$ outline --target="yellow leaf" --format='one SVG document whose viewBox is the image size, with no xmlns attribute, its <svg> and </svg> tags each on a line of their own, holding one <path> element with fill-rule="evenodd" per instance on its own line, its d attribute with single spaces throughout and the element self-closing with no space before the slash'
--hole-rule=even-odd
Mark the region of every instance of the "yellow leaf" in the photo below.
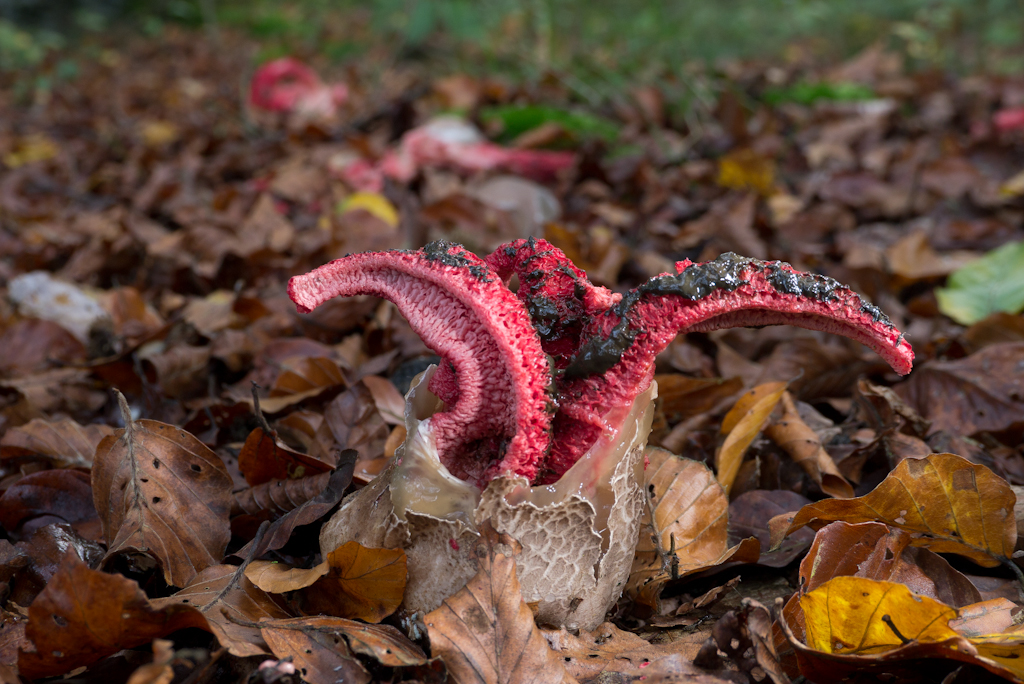
<svg viewBox="0 0 1024 684">
<path fill-rule="evenodd" d="M 773 194 L 775 183 L 775 164 L 773 160 L 762 156 L 748 149 L 740 149 L 720 158 L 717 181 L 719 186 L 727 188 L 743 190 L 747 189 L 754 190 L 764 197 Z"/>
<path fill-rule="evenodd" d="M 143 121 L 140 127 L 140 134 L 144 143 L 148 147 L 155 148 L 160 147 L 173 142 L 179 137 L 180 132 L 177 126 L 171 122 L 160 120 Z"/>
<path fill-rule="evenodd" d="M 983 466 L 974 464 L 954 454 L 933 454 L 923 459 L 905 459 L 870 493 L 862 497 L 842 500 L 830 499 L 806 505 L 797 513 L 780 515 L 769 522 L 772 549 L 777 548 L 787 535 L 806 525 L 817 530 L 831 522 L 841 520 L 851 524 L 875 521 L 916 533 L 913 545 L 926 547 L 935 552 L 960 554 L 985 567 L 995 567 L 1014 553 L 1017 534 L 1014 512 L 1015 496 L 1008 483 Z"/>
<path fill-rule="evenodd" d="M 1000 194 L 1010 197 L 1016 197 L 1024 195 L 1024 171 L 1021 171 L 1003 183 L 1000 187 Z"/>
<path fill-rule="evenodd" d="M 53 158 L 58 154 L 58 146 L 53 140 L 42 134 L 31 134 L 22 138 L 13 151 L 4 156 L 3 161 L 10 168 L 17 168 L 24 165 Z"/>
<path fill-rule="evenodd" d="M 786 390 L 787 382 L 773 382 L 760 385 L 745 393 L 723 419 L 722 431 L 727 437 L 716 455 L 716 467 L 718 474 L 718 480 L 728 493 L 735 479 L 746 451 L 759 433 Z"/>
<path fill-rule="evenodd" d="M 807 647 L 825 653 L 863 655 L 883 652 L 901 647 L 909 641 L 938 642 L 959 636 L 948 625 L 948 621 L 956 617 L 956 611 L 943 603 L 915 593 L 902 584 L 849 576 L 835 578 L 799 599 L 805 618 Z"/>
<path fill-rule="evenodd" d="M 356 192 L 341 202 L 338 208 L 338 213 L 343 214 L 350 211 L 363 210 L 380 219 L 393 228 L 399 224 L 399 213 L 392 203 L 381 194 L 369 192 Z"/>
</svg>

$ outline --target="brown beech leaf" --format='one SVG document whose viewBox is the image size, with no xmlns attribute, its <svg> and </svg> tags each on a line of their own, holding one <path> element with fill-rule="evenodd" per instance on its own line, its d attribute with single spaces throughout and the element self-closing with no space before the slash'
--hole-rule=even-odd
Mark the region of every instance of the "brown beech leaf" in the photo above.
<svg viewBox="0 0 1024 684">
<path fill-rule="evenodd" d="M 747 449 L 759 433 L 778 403 L 788 384 L 784 382 L 772 382 L 757 386 L 743 395 L 726 415 L 722 422 L 721 433 L 727 437 L 716 454 L 715 463 L 719 481 L 728 493 L 737 475 Z"/>
<path fill-rule="evenodd" d="M 496 545 L 485 537 L 473 547 L 473 554 L 478 564 L 478 572 L 462 589 L 424 617 L 430 640 L 432 655 L 440 657 L 455 680 L 461 684 L 519 684 L 527 682 L 568 684 L 575 681 L 566 671 L 562 659 L 550 648 L 534 622 L 533 614 L 522 598 L 513 558 L 499 552 Z"/>
<path fill-rule="evenodd" d="M 848 575 L 901 583 L 917 593 L 956 607 L 963 606 L 981 601 L 981 595 L 966 576 L 955 570 L 941 557 L 929 550 L 910 546 L 912 538 L 906 531 L 873 522 L 853 524 L 840 521 L 830 524 L 818 531 L 813 544 L 800 565 L 800 594 L 812 591 L 834 577 Z"/>
<path fill-rule="evenodd" d="M 341 682 L 356 684 L 368 684 L 371 680 L 370 674 L 352 654 L 344 639 L 337 634 L 314 630 L 281 629 L 269 628 L 261 625 L 261 635 L 277 658 L 290 657 L 302 676 L 303 681 L 313 684 L 334 684 Z"/>
<path fill-rule="evenodd" d="M 670 423 L 674 424 L 713 409 L 722 401 L 735 394 L 743 388 L 743 382 L 739 377 L 725 378 L 694 378 L 679 374 L 659 374 L 654 377 L 658 384 L 658 396 L 663 412 Z"/>
<path fill-rule="evenodd" d="M 630 632 L 622 630 L 607 621 L 591 632 L 581 631 L 577 636 L 564 629 L 541 629 L 542 634 L 556 654 L 561 657 L 567 672 L 578 681 L 587 682 L 616 673 L 624 675 L 622 681 L 627 681 L 626 677 L 637 678 L 646 674 L 646 669 L 651 662 L 673 654 L 683 655 L 690 662 L 699 650 L 699 645 L 680 640 L 654 644 Z M 702 671 L 692 666 L 688 674 L 696 674 Z"/>
<path fill-rule="evenodd" d="M 105 438 L 98 447 L 92 474 L 94 502 L 103 524 L 109 559 L 116 554 L 137 552 L 152 555 L 161 562 L 166 583 L 185 587 L 201 570 L 219 562 L 230 539 L 231 478 L 221 459 L 192 435 L 165 423 L 149 420 L 132 421 L 129 409 L 123 395 L 117 393 L 127 427 Z"/>
<path fill-rule="evenodd" d="M 769 524 L 773 548 L 777 548 L 784 537 L 806 525 L 818 530 L 830 522 L 840 520 L 850 523 L 877 521 L 918 534 L 911 543 L 934 551 L 960 554 L 985 567 L 994 567 L 1008 560 L 1013 553 L 1017 535 L 1016 523 L 1013 512 L 1015 496 L 1007 483 L 983 466 L 974 464 L 954 454 L 932 454 L 925 459 L 905 459 L 870 493 L 862 497 L 843 500 L 830 499 L 808 504 L 796 513 L 776 517 Z"/>
<path fill-rule="evenodd" d="M 308 611 L 377 623 L 395 611 L 401 603 L 404 595 L 407 577 L 407 563 L 405 551 L 400 549 L 367 548 L 354 541 L 350 541 L 329 553 L 322 564 L 327 566 L 327 572 L 306 590 L 302 593 Z"/>
<path fill-rule="evenodd" d="M 790 455 L 819 486 L 824 493 L 836 498 L 852 498 L 854 494 L 853 487 L 840 473 L 832 458 L 822 445 L 815 431 L 802 420 L 792 397 L 787 391 L 782 394 L 783 413 L 780 419 L 766 428 L 765 434 Z"/>
<path fill-rule="evenodd" d="M 369 682 L 369 675 L 359 662 L 352 656 L 352 652 L 371 657 L 386 667 L 410 667 L 424 665 L 429 661 L 424 653 L 397 629 L 389 625 L 370 625 L 338 617 L 321 616 L 280 620 L 266 620 L 261 623 L 263 637 L 279 659 L 290 655 L 303 673 L 303 679 L 314 684 L 334 684 L 338 681 Z"/>
<path fill-rule="evenodd" d="M 98 424 L 83 426 L 68 417 L 56 420 L 35 419 L 24 425 L 9 429 L 0 440 L 0 459 L 31 456 L 41 456 L 49 459 L 54 466 L 59 468 L 82 467 L 91 467 L 97 447 L 101 440 L 114 432 L 114 428 L 106 425 Z"/>
<path fill-rule="evenodd" d="M 316 616 L 274 620 L 265 620 L 260 623 L 265 636 L 268 631 L 299 631 L 311 636 L 315 633 L 344 637 L 353 652 L 371 657 L 387 667 L 413 666 L 426 664 L 428 659 L 421 649 L 399 630 L 390 625 L 373 625 L 333 616 Z"/>
<path fill-rule="evenodd" d="M 959 608 L 957 618 L 949 622 L 949 627 L 961 635 L 969 638 L 1008 631 L 1015 627 L 1015 615 L 1019 610 L 1019 606 L 1005 598 L 996 598 L 967 605 Z"/>
<path fill-rule="evenodd" d="M 180 605 L 192 606 L 205 616 L 207 624 L 204 628 L 213 633 L 221 644 L 232 654 L 241 657 L 268 653 L 269 649 L 260 635 L 260 628 L 255 623 L 267 618 L 282 619 L 292 617 L 287 612 L 275 603 L 271 597 L 250 582 L 245 576 L 245 566 L 214 565 L 200 572 L 190 584 L 172 596 L 154 600 L 153 605 L 158 608 Z"/>
<path fill-rule="evenodd" d="M 730 542 L 735 543 L 746 537 L 757 537 L 762 549 L 770 548 L 770 534 L 767 525 L 768 521 L 778 515 L 798 510 L 811 501 L 805 497 L 789 490 L 753 490 L 739 495 L 729 503 L 729 524 Z M 780 568 L 786 566 L 809 547 L 815 538 L 812 530 L 805 529 L 796 531 L 785 539 L 779 549 L 761 553 L 757 561 L 758 565 Z"/>
<path fill-rule="evenodd" d="M 326 561 L 310 569 L 297 568 L 276 561 L 254 560 L 246 567 L 245 576 L 258 588 L 269 593 L 284 593 L 304 588 L 310 586 L 329 571 L 329 567 Z"/>
<path fill-rule="evenodd" d="M 277 440 L 275 434 L 265 432 L 263 428 L 257 427 L 250 433 L 238 455 L 238 465 L 250 486 L 260 485 L 274 479 L 297 479 L 329 471 L 334 469 L 334 463 L 328 462 L 291 450 Z"/>
<path fill-rule="evenodd" d="M 89 473 L 70 469 L 54 469 L 29 474 L 7 489 L 0 498 L 0 525 L 10 534 L 24 535 L 39 527 L 55 522 L 67 522 L 83 536 L 90 539 L 97 539 L 103 534 L 94 506 Z"/>
<path fill-rule="evenodd" d="M 280 549 L 287 543 L 296 527 L 313 523 L 331 511 L 341 500 L 351 482 L 357 454 L 354 450 L 346 449 L 339 456 L 339 467 L 332 472 L 324 488 L 316 495 L 271 524 L 262 538 L 260 544 L 251 555 L 256 558 L 272 550 Z M 250 555 L 251 542 L 233 555 L 247 559 Z"/>
<path fill-rule="evenodd" d="M 646 453 L 645 490 L 648 495 L 636 553 L 626 590 L 638 602 L 653 609 L 657 608 L 659 596 L 666 583 L 728 561 L 756 562 L 761 547 L 755 538 L 749 538 L 732 547 L 728 546 L 728 516 L 729 504 L 726 492 L 705 464 L 676 456 L 660 448 L 648 448 Z"/>
<path fill-rule="evenodd" d="M 337 443 L 343 447 L 354 449 L 359 453 L 354 476 L 357 481 L 365 483 L 370 481 L 386 467 L 388 460 L 385 456 L 385 445 L 389 435 L 389 430 L 375 404 L 368 388 L 362 383 L 358 383 L 333 399 L 328 405 L 324 412 L 325 421 Z"/>
<path fill-rule="evenodd" d="M 1024 681 L 1024 668 L 1019 661 L 1024 642 L 1024 635 L 1015 632 L 987 635 L 966 639 L 949 627 L 949 621 L 957 617 L 957 611 L 941 602 L 914 593 L 904 585 L 841 575 L 800 598 L 800 605 L 806 625 L 806 635 L 802 640 L 793 633 L 786 616 L 781 621 L 781 626 L 795 650 L 801 674 L 811 681 L 838 681 L 853 676 L 864 678 L 882 674 L 912 681 L 939 681 L 960 662 L 978 665 L 999 676 L 1018 683 Z"/>
<path fill-rule="evenodd" d="M 405 400 L 390 380 L 373 375 L 362 377 L 361 382 L 369 389 L 377 408 L 385 422 L 392 425 L 404 425 Z"/>
<path fill-rule="evenodd" d="M 186 627 L 206 628 L 206 621 L 198 611 L 187 605 L 175 604 L 158 607 L 150 601 L 136 583 L 126 578 L 89 569 L 73 552 L 69 552 L 53 578 L 30 606 L 26 635 L 34 645 L 35 651 L 21 651 L 18 661 L 20 673 L 29 679 L 59 675 L 126 648 L 132 648 Z"/>
<path fill-rule="evenodd" d="M 955 434 L 970 435 L 983 431 L 1000 431 L 1024 420 L 1024 373 L 1020 372 L 1024 357 L 1024 343 L 1004 343 L 989 346 L 968 357 L 951 361 L 928 361 L 920 366 L 908 381 L 897 386 L 894 390 L 931 423 L 933 431 L 943 430 Z"/>
<path fill-rule="evenodd" d="M 298 479 L 274 480 L 238 491 L 233 493 L 232 517 L 243 513 L 251 515 L 268 513 L 276 517 L 293 510 L 307 501 L 315 497 L 324 490 L 331 477 L 330 471 Z"/>
</svg>

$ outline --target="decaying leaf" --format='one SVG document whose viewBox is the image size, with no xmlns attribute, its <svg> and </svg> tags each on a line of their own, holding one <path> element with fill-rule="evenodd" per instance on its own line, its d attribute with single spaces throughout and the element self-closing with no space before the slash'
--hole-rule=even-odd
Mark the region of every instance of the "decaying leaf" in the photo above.
<svg viewBox="0 0 1024 684">
<path fill-rule="evenodd" d="M 763 426 L 783 395 L 787 386 L 786 382 L 773 382 L 757 386 L 743 395 L 723 419 L 721 431 L 727 437 L 716 454 L 715 462 L 719 481 L 728 493 L 737 475 L 747 449 L 760 432 Z"/>
<path fill-rule="evenodd" d="M 335 684 L 341 682 L 356 684 L 368 684 L 371 680 L 370 674 L 351 653 L 343 638 L 336 634 L 312 630 L 278 629 L 263 627 L 261 631 L 262 636 L 274 654 L 279 658 L 291 658 L 302 675 L 303 680 L 313 684 Z"/>
<path fill-rule="evenodd" d="M 635 557 L 626 590 L 638 602 L 653 609 L 657 607 L 658 598 L 666 583 L 727 561 L 756 562 L 761 546 L 755 538 L 749 538 L 732 547 L 728 547 L 728 498 L 723 488 L 704 464 L 678 457 L 660 448 L 648 448 L 646 455 L 648 463 L 645 473 L 645 490 L 648 498 Z"/>
<path fill-rule="evenodd" d="M 219 562 L 230 539 L 231 478 L 220 458 L 193 436 L 174 426 L 150 420 L 132 421 L 130 411 L 122 395 L 118 394 L 127 427 L 105 438 L 99 445 L 92 473 L 94 503 L 103 523 L 104 536 L 108 545 L 108 559 L 119 553 L 148 553 L 161 562 L 166 581 L 173 586 L 185 586 L 202 570 Z"/>
<path fill-rule="evenodd" d="M 754 490 L 742 493 L 729 503 L 729 524 L 730 542 L 737 543 L 745 537 L 757 537 L 762 549 L 768 549 L 770 545 L 770 533 L 767 525 L 769 520 L 778 515 L 797 510 L 811 501 L 805 497 L 789 490 Z M 814 533 L 808 529 L 797 531 L 786 537 L 779 548 L 772 551 L 762 551 L 756 563 L 770 567 L 785 567 L 810 546 L 814 539 Z"/>
<path fill-rule="evenodd" d="M 213 633 L 221 644 L 232 654 L 238 656 L 260 655 L 271 652 L 260 635 L 260 628 L 254 624 L 264 619 L 282 619 L 292 617 L 264 592 L 251 583 L 244 575 L 245 566 L 214 565 L 200 572 L 188 586 L 171 596 L 153 601 L 153 607 L 160 609 L 183 605 L 194 607 L 207 619 L 203 628 Z"/>
<path fill-rule="evenodd" d="M 984 567 L 995 567 L 1013 554 L 1017 533 L 1013 510 L 1015 497 L 1008 484 L 988 469 L 953 454 L 935 454 L 923 459 L 905 459 L 869 494 L 854 499 L 821 501 L 804 506 L 799 512 L 776 517 L 771 522 L 772 548 L 777 548 L 785 536 L 806 525 L 819 529 L 830 522 L 840 520 L 850 523 L 876 521 L 922 535 L 912 540 L 914 546 L 925 546 L 936 552 L 954 553 L 965 556 Z"/>
<path fill-rule="evenodd" d="M 32 679 L 63 674 L 79 666 L 87 665 L 124 648 L 132 648 L 186 627 L 206 628 L 206 619 L 192 607 L 178 603 L 159 605 L 150 601 L 136 583 L 124 577 L 91 570 L 71 550 L 43 591 L 30 606 L 26 635 L 36 647 L 34 651 L 23 650 L 18 659 L 20 674 Z"/>
<path fill-rule="evenodd" d="M 765 429 L 765 434 L 774 441 L 792 457 L 819 486 L 823 492 L 837 498 L 852 498 L 854 494 L 853 488 L 839 471 L 832 458 L 822 445 L 816 433 L 802 420 L 792 397 L 787 391 L 782 394 L 783 413 L 780 419 Z"/>
<path fill-rule="evenodd" d="M 430 639 L 432 655 L 440 657 L 459 684 L 517 684 L 527 682 L 566 683 L 574 681 L 564 668 L 561 658 L 550 648 L 535 624 L 532 612 L 522 599 L 513 558 L 500 552 L 495 544 L 482 540 L 473 549 L 480 570 L 463 589 L 445 600 L 441 606 L 424 617 Z"/>
</svg>

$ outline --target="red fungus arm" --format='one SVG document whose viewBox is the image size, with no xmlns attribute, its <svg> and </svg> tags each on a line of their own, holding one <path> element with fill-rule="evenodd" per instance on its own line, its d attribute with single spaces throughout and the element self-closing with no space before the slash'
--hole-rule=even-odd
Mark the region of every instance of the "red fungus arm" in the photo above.
<svg viewBox="0 0 1024 684">
<path fill-rule="evenodd" d="M 524 307 L 485 262 L 458 245 L 439 240 L 415 252 L 396 251 L 358 254 L 339 259 L 290 280 L 288 292 L 300 312 L 309 312 L 331 297 L 364 294 L 379 296 L 394 302 L 428 347 L 443 356 L 441 378 L 435 386 L 451 404 L 431 419 L 440 458 L 456 477 L 481 485 L 498 474 L 510 471 L 533 481 L 549 444 L 550 417 L 547 392 L 550 375 L 548 364 Z"/>
<path fill-rule="evenodd" d="M 523 302 L 540 337 L 543 350 L 554 359 L 555 367 L 563 370 L 578 351 L 581 333 L 592 318 L 608 309 L 621 299 L 621 295 L 590 283 L 585 272 L 578 268 L 562 251 L 543 239 L 530 238 L 517 240 L 501 246 L 486 258 L 488 264 L 506 284 L 514 273 L 519 279 L 518 299 Z"/>
<path fill-rule="evenodd" d="M 843 335 L 871 347 L 900 374 L 910 373 L 914 356 L 910 345 L 879 309 L 863 301 L 857 294 L 830 278 L 799 272 L 780 262 L 766 262 L 726 254 L 713 261 L 694 265 L 687 261 L 677 264 L 678 274 L 657 276 L 626 295 L 617 306 L 592 320 L 577 355 L 567 368 L 558 388 L 559 413 L 555 416 L 552 448 L 541 480 L 553 481 L 577 460 L 605 429 L 604 418 L 611 409 L 629 404 L 648 385 L 653 374 L 655 357 L 681 332 L 708 331 L 723 328 L 786 324 Z"/>
</svg>

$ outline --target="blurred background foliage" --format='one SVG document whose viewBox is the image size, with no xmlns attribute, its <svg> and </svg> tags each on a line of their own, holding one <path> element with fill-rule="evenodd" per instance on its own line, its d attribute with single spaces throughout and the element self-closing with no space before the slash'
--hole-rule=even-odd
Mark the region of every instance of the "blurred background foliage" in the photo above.
<svg viewBox="0 0 1024 684">
<path fill-rule="evenodd" d="M 0 71 L 35 70 L 37 79 L 73 76 L 66 48 L 87 49 L 91 41 L 120 30 L 154 36 L 174 25 L 209 31 L 239 30 L 256 39 L 261 47 L 255 62 L 285 54 L 317 55 L 339 65 L 372 57 L 393 62 L 415 61 L 431 69 L 534 79 L 556 72 L 584 100 L 601 99 L 621 88 L 635 83 L 681 79 L 698 64 L 719 64 L 735 58 L 795 59 L 808 57 L 834 62 L 878 41 L 899 50 L 918 68 L 937 68 L 963 73 L 1018 73 L 1024 70 L 1024 0 L 685 0 L 640 3 L 622 0 L 147 0 L 0 0 Z"/>
</svg>

